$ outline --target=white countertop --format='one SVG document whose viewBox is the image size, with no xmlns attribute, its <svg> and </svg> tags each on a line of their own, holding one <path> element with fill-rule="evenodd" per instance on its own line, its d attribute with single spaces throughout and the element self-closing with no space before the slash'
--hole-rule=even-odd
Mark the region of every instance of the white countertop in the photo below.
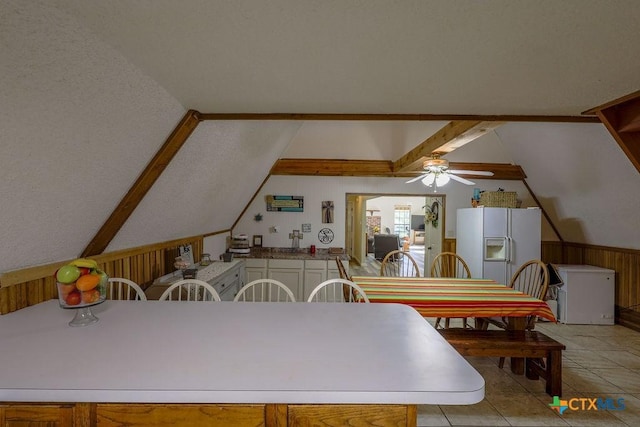
<svg viewBox="0 0 640 427">
<path fill-rule="evenodd" d="M 92 308 L 100 322 L 86 327 L 68 327 L 75 312 L 60 308 L 55 299 L 0 317 L 0 401 L 215 403 L 355 403 L 440 404 L 474 404 L 484 399 L 484 379 L 416 311 L 405 305 L 387 304 L 184 302 L 166 301 L 108 301 Z"/>
<path fill-rule="evenodd" d="M 212 261 L 212 263 L 207 266 L 193 265 L 193 268 L 197 268 L 196 278 L 207 282 L 218 276 L 223 274 L 244 261 L 240 259 L 235 259 L 229 262 L 217 261 Z M 152 285 L 169 285 L 182 279 L 182 273 L 179 269 L 171 273 L 160 277 L 155 280 Z"/>
</svg>

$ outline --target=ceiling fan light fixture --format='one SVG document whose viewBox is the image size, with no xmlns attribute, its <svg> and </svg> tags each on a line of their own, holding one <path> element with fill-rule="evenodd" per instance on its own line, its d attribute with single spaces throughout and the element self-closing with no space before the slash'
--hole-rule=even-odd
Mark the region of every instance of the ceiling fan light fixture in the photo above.
<svg viewBox="0 0 640 427">
<path fill-rule="evenodd" d="M 434 156 L 433 158 L 428 159 L 423 162 L 423 169 L 428 170 L 435 172 L 441 172 L 449 167 L 449 160 L 443 159 L 438 156 Z"/>
<path fill-rule="evenodd" d="M 434 183 L 435 179 L 435 174 L 431 173 L 427 174 L 421 181 L 425 186 L 430 186 Z"/>
<path fill-rule="evenodd" d="M 436 176 L 435 181 L 437 186 L 443 186 L 447 184 L 450 180 L 450 178 L 448 174 L 444 173 L 441 173 Z"/>
</svg>

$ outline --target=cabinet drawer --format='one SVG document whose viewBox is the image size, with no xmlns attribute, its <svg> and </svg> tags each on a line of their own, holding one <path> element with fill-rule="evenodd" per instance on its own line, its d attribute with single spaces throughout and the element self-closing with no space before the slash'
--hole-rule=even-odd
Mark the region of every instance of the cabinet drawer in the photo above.
<svg viewBox="0 0 640 427">
<path fill-rule="evenodd" d="M 267 259 L 252 258 L 248 258 L 247 260 L 246 258 L 246 267 L 249 268 L 266 268 L 267 266 Z"/>
<path fill-rule="evenodd" d="M 304 269 L 304 260 L 276 259 L 270 259 L 269 262 L 269 268 L 283 268 L 300 269 Z"/>
<path fill-rule="evenodd" d="M 325 270 L 327 267 L 327 261 L 321 260 L 306 260 L 305 259 L 304 264 L 305 269 L 312 269 Z"/>
</svg>

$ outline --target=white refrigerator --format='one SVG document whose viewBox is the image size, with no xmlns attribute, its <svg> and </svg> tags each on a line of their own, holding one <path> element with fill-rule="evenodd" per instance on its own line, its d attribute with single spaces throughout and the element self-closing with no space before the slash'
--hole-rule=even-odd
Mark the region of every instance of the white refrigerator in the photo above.
<svg viewBox="0 0 640 427">
<path fill-rule="evenodd" d="M 456 248 L 457 254 L 461 256 L 469 266 L 472 277 L 493 279 L 500 283 L 508 284 L 512 276 L 522 264 L 532 259 L 541 259 L 541 211 L 537 208 L 518 209 L 510 208 L 479 207 L 457 209 Z"/>
</svg>

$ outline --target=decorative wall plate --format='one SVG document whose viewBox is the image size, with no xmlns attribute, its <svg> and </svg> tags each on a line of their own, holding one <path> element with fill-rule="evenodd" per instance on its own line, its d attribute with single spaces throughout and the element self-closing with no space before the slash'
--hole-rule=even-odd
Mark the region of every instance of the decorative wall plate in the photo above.
<svg viewBox="0 0 640 427">
<path fill-rule="evenodd" d="M 324 228 L 320 230 L 318 234 L 318 238 L 321 243 L 327 244 L 332 242 L 334 238 L 334 234 L 332 230 L 328 228 Z"/>
</svg>

